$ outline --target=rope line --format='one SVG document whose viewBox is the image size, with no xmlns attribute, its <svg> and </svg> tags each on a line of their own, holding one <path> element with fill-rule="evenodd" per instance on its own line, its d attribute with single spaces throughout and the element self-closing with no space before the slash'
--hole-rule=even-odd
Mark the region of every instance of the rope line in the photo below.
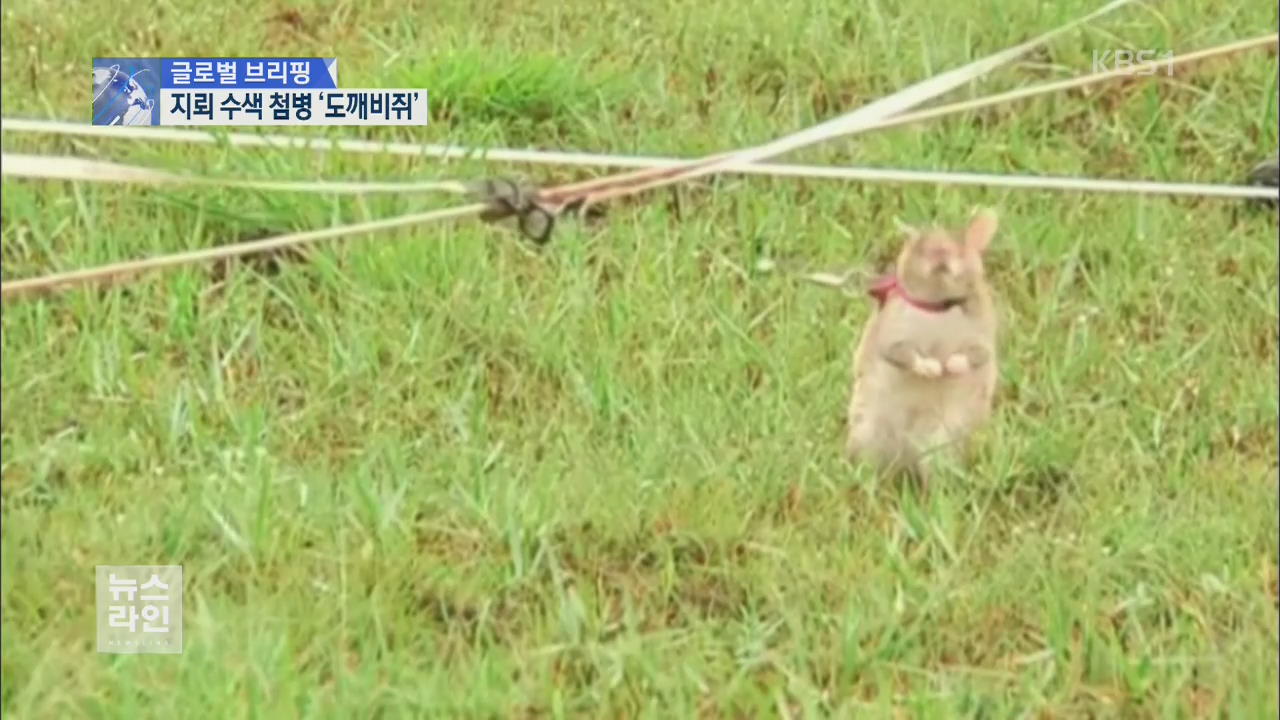
<svg viewBox="0 0 1280 720">
<path fill-rule="evenodd" d="M 580 207 L 624 195 L 628 195 L 713 173 L 735 163 L 748 164 L 837 137 L 852 135 L 879 127 L 890 118 L 984 75 L 1077 26 L 1129 4 L 1133 0 L 1114 0 L 1097 10 L 1015 46 L 934 76 L 836 118 L 757 146 L 717 155 L 675 168 L 644 170 L 599 180 L 573 184 L 542 193 L 539 200 L 554 207 L 563 207 L 571 203 Z"/>
<path fill-rule="evenodd" d="M 460 184 L 447 181 L 419 185 L 486 197 L 487 202 L 375 221 L 277 236 L 273 238 L 139 260 L 4 283 L 0 295 L 7 298 L 17 294 L 99 280 L 128 277 L 149 270 L 250 254 L 343 235 L 355 235 L 403 226 L 476 214 L 491 220 L 517 214 L 523 231 L 542 243 L 549 234 L 556 216 L 568 210 L 582 210 L 589 204 L 737 167 L 831 138 L 934 117 L 1050 91 L 1042 86 L 904 115 L 893 116 L 986 73 L 1064 31 L 1127 4 L 1133 0 L 1115 0 L 1095 12 L 1024 43 L 914 85 L 827 122 L 751 148 L 719 154 L 673 166 L 653 168 L 555 187 L 531 193 L 513 183 Z M 1060 89 L 1136 72 L 1137 66 L 1048 85 Z M 1242 49 L 1254 40 L 1213 49 L 1179 59 L 1183 62 Z M 143 181 L 170 182 L 171 174 L 132 167 Z M 127 165 L 79 165 L 81 173 L 129 171 Z M 36 156 L 22 156 L 29 173 Z M 1263 40 L 1274 44 L 1279 36 L 1273 35 Z M 1176 60 L 1162 60 L 1158 64 L 1172 64 Z M 542 228 L 527 226 L 542 221 Z M 178 176 L 185 183 L 191 176 Z"/>
<path fill-rule="evenodd" d="M 164 184 L 168 182 L 276 191 L 351 194 L 443 191 L 494 199 L 510 213 L 519 214 L 519 208 L 527 206 L 533 191 L 502 179 L 473 182 L 449 181 L 417 182 L 324 181 L 284 181 L 212 178 L 187 175 L 172 175 L 150 168 L 74 158 L 0 153 L 0 175 L 53 180 Z M 841 166 L 821 166 L 759 163 L 740 166 L 742 174 L 797 178 L 914 183 L 1068 191 L 1259 199 L 1280 199 L 1280 189 L 1255 185 L 1157 181 L 1063 176 L 916 170 Z M 595 160 L 594 166 L 606 167 L 638 163 L 643 167 L 674 167 L 688 162 L 675 158 L 582 154 Z M 496 189 L 498 183 L 514 189 Z"/>
<path fill-rule="evenodd" d="M 285 234 L 258 240 L 141 259 L 19 280 L 4 282 L 0 288 L 0 297 L 7 298 L 23 294 L 49 290 L 96 281 L 116 282 L 149 271 L 237 257 L 295 246 L 326 239 L 371 233 L 416 224 L 476 215 L 490 208 L 490 204 L 484 203 L 456 207 L 316 230 Z"/>
<path fill-rule="evenodd" d="M 867 123 L 853 125 L 838 134 L 848 135 L 911 124 L 962 112 L 1050 93 L 1082 87 L 1122 77 L 1131 77 L 1142 71 L 1153 70 L 1161 66 L 1171 67 L 1269 45 L 1274 46 L 1280 43 L 1280 32 L 1247 40 L 1218 46 L 1168 59 L 1104 71 L 1074 78 L 1042 84 L 989 96 L 895 116 Z M 548 194 L 549 201 L 559 200 L 558 192 L 588 193 L 590 201 L 602 201 L 624 194 L 632 194 L 711 172 L 715 166 L 694 166 L 686 173 L 663 170 L 643 170 L 620 177 L 610 177 L 573 184 Z M 791 140 L 790 136 L 765 146 L 731 155 L 729 164 L 736 167 L 776 154 L 774 148 L 794 149 L 806 144 Z M 805 132 L 806 137 L 813 136 L 813 132 Z"/>
<path fill-rule="evenodd" d="M 99 182 L 117 182 L 162 185 L 193 185 L 295 192 L 335 193 L 339 194 L 445 192 L 456 194 L 467 194 L 473 191 L 470 184 L 456 181 L 406 182 L 358 182 L 286 181 L 205 177 L 138 166 L 70 156 L 50 156 L 0 152 L 0 175 L 29 178 Z"/>
<path fill-rule="evenodd" d="M 138 126 L 95 126 L 63 121 L 15 118 L 0 119 L 0 132 L 37 133 L 129 140 L 210 144 L 224 142 L 232 146 L 347 152 L 435 158 L 443 160 L 467 160 L 594 167 L 668 168 L 690 165 L 697 160 L 652 156 L 629 156 L 574 152 L 488 148 L 395 142 L 379 142 L 346 138 L 332 139 L 273 134 L 223 133 L 174 128 Z M 1058 91 L 1078 88 L 1163 67 L 1172 67 L 1280 43 L 1280 34 L 1272 34 L 1214 47 L 1167 59 L 1029 87 L 887 118 L 864 129 L 871 130 L 900 126 Z M 735 162 L 722 168 L 725 172 L 792 175 L 806 166 Z M 590 187 L 594 180 L 560 189 Z"/>
</svg>

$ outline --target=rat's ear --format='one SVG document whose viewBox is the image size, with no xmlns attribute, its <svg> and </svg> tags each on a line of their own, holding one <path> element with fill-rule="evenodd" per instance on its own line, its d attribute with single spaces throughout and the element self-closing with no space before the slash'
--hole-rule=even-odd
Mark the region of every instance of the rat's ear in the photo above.
<svg viewBox="0 0 1280 720">
<path fill-rule="evenodd" d="M 982 208 L 977 211 L 966 228 L 964 241 L 967 249 L 978 254 L 985 252 L 996 231 L 998 223 L 995 211 L 989 208 Z"/>
</svg>

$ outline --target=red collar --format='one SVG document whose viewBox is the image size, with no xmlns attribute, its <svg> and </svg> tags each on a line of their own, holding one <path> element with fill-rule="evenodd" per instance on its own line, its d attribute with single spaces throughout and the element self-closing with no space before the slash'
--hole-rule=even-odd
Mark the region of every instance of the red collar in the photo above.
<svg viewBox="0 0 1280 720">
<path fill-rule="evenodd" d="M 900 297 L 910 304 L 924 311 L 937 313 L 944 312 L 960 304 L 962 301 L 953 299 L 937 302 L 926 301 L 913 297 L 907 293 L 895 275 L 889 274 L 880 277 L 874 282 L 868 292 L 872 297 L 876 299 L 881 307 L 885 304 L 889 297 L 895 295 Z"/>
</svg>

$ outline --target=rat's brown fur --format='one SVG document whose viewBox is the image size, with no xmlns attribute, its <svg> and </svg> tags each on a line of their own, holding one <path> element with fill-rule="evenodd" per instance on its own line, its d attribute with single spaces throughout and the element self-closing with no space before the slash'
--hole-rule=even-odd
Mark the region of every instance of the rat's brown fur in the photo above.
<svg viewBox="0 0 1280 720">
<path fill-rule="evenodd" d="M 882 472 L 905 472 L 922 481 L 929 477 L 931 460 L 941 454 L 963 462 L 969 458 L 969 437 L 990 418 L 998 373 L 996 347 L 997 322 L 992 291 L 987 283 L 982 258 L 997 225 L 995 213 L 986 211 L 976 214 L 959 239 L 943 229 L 912 230 L 895 264 L 900 284 L 912 297 L 929 302 L 953 302 L 956 306 L 941 313 L 918 309 L 900 297 L 892 297 L 869 318 L 855 353 L 845 454 L 850 460 L 867 462 Z"/>
</svg>

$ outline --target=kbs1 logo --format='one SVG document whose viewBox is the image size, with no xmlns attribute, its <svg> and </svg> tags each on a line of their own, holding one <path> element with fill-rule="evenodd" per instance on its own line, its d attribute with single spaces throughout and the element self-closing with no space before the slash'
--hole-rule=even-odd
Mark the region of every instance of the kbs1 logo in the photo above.
<svg viewBox="0 0 1280 720">
<path fill-rule="evenodd" d="M 1131 75 L 1154 75 L 1160 67 L 1159 61 L 1163 61 L 1165 71 L 1168 76 L 1173 76 L 1173 51 L 1158 53 L 1154 50 L 1108 50 L 1100 51 L 1094 50 L 1093 55 L 1092 73 L 1098 73 L 1112 71 L 1120 71 L 1127 68 L 1131 68 Z"/>
<path fill-rule="evenodd" d="M 293 125 L 355 126 L 420 125 L 428 124 L 428 92 L 424 89 L 338 89 L 337 58 L 95 58 L 93 70 L 93 125 L 229 126 L 270 126 Z"/>
</svg>

